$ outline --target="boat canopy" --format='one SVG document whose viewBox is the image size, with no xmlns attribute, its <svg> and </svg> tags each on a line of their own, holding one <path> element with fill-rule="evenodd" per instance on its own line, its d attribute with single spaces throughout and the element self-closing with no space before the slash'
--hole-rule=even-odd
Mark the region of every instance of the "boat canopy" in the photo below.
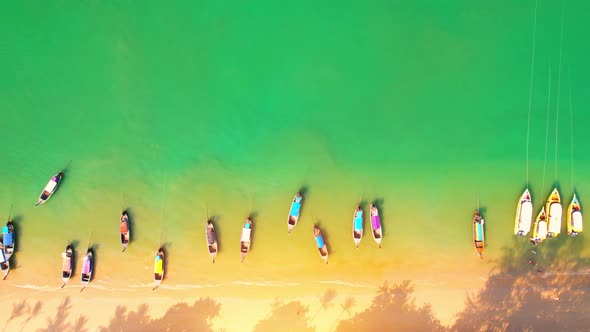
<svg viewBox="0 0 590 332">
<path fill-rule="evenodd" d="M 544 239 L 547 237 L 548 230 L 547 223 L 548 222 L 542 221 L 544 222 L 539 222 L 537 227 L 537 238 Z"/>
<path fill-rule="evenodd" d="M 363 215 L 362 211 L 357 211 L 359 212 L 356 212 L 354 220 L 354 229 L 357 231 L 362 231 L 363 227 Z"/>
<path fill-rule="evenodd" d="M 64 253 L 63 252 L 62 270 L 63 271 L 70 271 L 71 269 L 71 261 L 70 257 L 66 257 L 68 256 Z"/>
<path fill-rule="evenodd" d="M 372 228 L 376 230 L 376 229 L 380 229 L 381 225 L 380 224 L 380 219 L 378 215 L 376 215 L 371 217 L 372 224 Z"/>
<path fill-rule="evenodd" d="M 248 227 L 249 228 L 245 227 L 250 225 L 248 224 L 244 225 L 246 226 L 242 229 L 241 240 L 243 242 L 248 242 L 250 241 L 251 229 Z"/>
<path fill-rule="evenodd" d="M 46 191 L 50 193 L 52 193 L 57 185 L 57 182 L 56 182 L 52 179 L 53 180 L 49 182 L 44 189 L 44 191 Z"/>
<path fill-rule="evenodd" d="M 3 243 L 5 246 L 9 246 L 13 244 L 13 234 L 11 233 L 7 233 L 3 234 Z"/>
<path fill-rule="evenodd" d="M 315 236 L 315 237 L 317 244 L 317 245 L 319 249 L 323 248 L 325 244 L 323 240 L 323 237 L 320 235 L 319 235 Z"/>
<path fill-rule="evenodd" d="M 128 223 L 125 221 L 124 221 L 120 223 L 120 232 L 123 233 L 127 233 L 128 231 Z"/>
<path fill-rule="evenodd" d="M 86 255 L 83 259 L 83 266 L 82 273 L 85 274 L 89 274 L 91 270 L 91 267 L 92 259 L 87 256 Z"/>
<path fill-rule="evenodd" d="M 522 232 L 528 233 L 531 227 L 531 223 L 533 215 L 533 206 L 531 202 L 530 201 L 526 201 L 522 203 L 521 208 L 519 220 L 519 231 L 524 231 Z"/>
<path fill-rule="evenodd" d="M 579 211 L 574 211 L 572 214 L 572 230 L 577 233 L 582 232 L 583 228 L 583 220 L 581 211 L 577 210 Z"/>
<path fill-rule="evenodd" d="M 484 240 L 483 225 L 483 219 L 482 222 L 476 222 L 475 225 L 476 232 L 474 241 L 480 241 L 480 242 Z"/>
<path fill-rule="evenodd" d="M 290 216 L 299 216 L 301 207 L 301 203 L 298 202 L 293 202 L 290 213 Z M 297 201 L 297 199 L 295 200 Z"/>
<path fill-rule="evenodd" d="M 210 245 L 214 244 L 215 240 L 214 233 L 214 229 L 210 228 L 207 228 L 207 230 L 206 235 L 208 244 Z"/>
<path fill-rule="evenodd" d="M 561 204 L 557 203 L 553 203 L 550 205 L 550 209 L 549 216 L 550 214 L 549 227 L 549 231 L 556 234 L 560 233 L 561 229 L 562 213 L 562 208 Z"/>
<path fill-rule="evenodd" d="M 163 268 L 163 261 L 158 254 L 155 259 L 154 268 L 154 273 L 158 274 L 162 274 Z"/>
</svg>

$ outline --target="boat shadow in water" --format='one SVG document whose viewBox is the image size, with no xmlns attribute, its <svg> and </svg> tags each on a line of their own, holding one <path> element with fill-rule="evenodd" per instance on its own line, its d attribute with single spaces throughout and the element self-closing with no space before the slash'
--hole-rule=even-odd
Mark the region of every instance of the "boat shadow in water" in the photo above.
<svg viewBox="0 0 590 332">
<path fill-rule="evenodd" d="M 220 238 L 221 240 L 221 233 L 220 231 L 221 227 L 219 227 L 219 220 L 221 219 L 221 215 L 213 215 L 208 218 L 212 221 L 214 227 L 217 244 L 217 247 L 216 251 L 218 256 L 222 251 L 221 248 L 222 248 Z"/>
<path fill-rule="evenodd" d="M 90 282 L 97 279 L 98 275 L 97 274 L 97 269 L 98 263 L 97 265 L 98 259 L 98 253 L 100 248 L 100 244 L 92 244 L 90 248 L 88 249 L 91 251 L 93 260 L 92 263 L 92 272 Z"/>
<path fill-rule="evenodd" d="M 257 226 L 257 222 L 258 212 L 256 211 L 254 211 L 249 214 L 252 224 L 252 229 L 250 235 L 250 245 L 248 250 L 248 254 L 252 253 L 253 243 L 255 243 L 255 237 Z"/>
<path fill-rule="evenodd" d="M 77 259 L 81 257 L 86 253 L 81 253 L 77 251 L 79 246 L 80 241 L 78 240 L 74 240 L 69 243 L 69 244 L 72 248 L 73 255 L 72 266 L 72 272 L 70 278 L 71 279 L 75 277 L 76 273 Z"/>
<path fill-rule="evenodd" d="M 168 267 L 170 258 L 168 249 L 172 246 L 172 242 L 164 242 L 160 247 L 162 250 L 164 254 L 164 258 L 162 266 L 164 271 L 164 275 L 162 279 L 162 281 L 166 280 L 168 278 L 169 272 Z"/>
</svg>

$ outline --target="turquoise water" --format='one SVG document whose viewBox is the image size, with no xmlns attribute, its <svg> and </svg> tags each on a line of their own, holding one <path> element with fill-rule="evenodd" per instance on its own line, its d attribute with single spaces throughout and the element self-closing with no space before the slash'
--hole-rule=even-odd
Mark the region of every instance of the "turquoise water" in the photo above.
<svg viewBox="0 0 590 332">
<path fill-rule="evenodd" d="M 444 281 L 488 268 L 476 258 L 471 237 L 471 214 L 479 197 L 486 223 L 486 256 L 497 256 L 501 247 L 511 242 L 515 204 L 526 183 L 525 160 L 534 3 L 496 2 L 492 3 L 416 1 L 411 4 L 387 1 L 335 3 L 298 2 L 285 4 L 188 1 L 177 4 L 85 1 L 48 3 L 42 8 L 31 3 L 3 4 L 0 13 L 0 60 L 4 63 L 0 81 L 1 136 L 0 207 L 8 212 L 10 205 L 21 220 L 16 281 L 49 284 L 66 241 L 75 240 L 82 251 L 88 241 L 98 246 L 97 277 L 112 285 L 149 284 L 152 253 L 164 242 L 170 251 L 169 283 L 246 279 L 251 280 L 332 279 L 374 283 L 390 278 L 412 277 L 425 271 L 445 273 Z M 576 175 L 575 186 L 584 207 L 589 186 L 586 124 L 590 122 L 590 103 L 584 91 L 589 74 L 586 14 L 590 5 L 583 1 L 569 1 L 565 21 L 558 143 L 558 181 L 564 202 L 571 199 L 569 90 L 573 101 Z M 555 131 L 561 2 L 539 2 L 530 137 L 530 179 L 536 212 L 554 184 Z M 355 251 L 351 235 L 352 214 L 357 201 L 368 202 L 382 199 L 385 236 L 381 252 L 375 246 L 366 227 L 360 251 Z M 194 270 L 209 259 L 203 242 L 206 211 L 217 216 L 221 248 L 217 261 L 224 267 L 201 275 Z M 331 268 L 318 275 L 311 231 L 312 219 L 320 221 L 330 249 Z M 237 240 L 244 217 L 255 213 L 253 246 L 245 267 L 239 265 Z M 286 235 L 286 220 L 291 197 L 302 185 L 308 189 L 301 220 L 290 239 Z M 121 208 L 131 208 L 134 239 L 123 259 L 119 253 L 117 223 Z M 32 208 L 47 179 L 68 164 L 64 184 L 46 206 Z M 546 110 L 549 64 L 552 69 L 552 101 L 546 185 L 542 188 Z M 121 268 L 116 273 L 99 265 L 114 264 Z"/>
</svg>

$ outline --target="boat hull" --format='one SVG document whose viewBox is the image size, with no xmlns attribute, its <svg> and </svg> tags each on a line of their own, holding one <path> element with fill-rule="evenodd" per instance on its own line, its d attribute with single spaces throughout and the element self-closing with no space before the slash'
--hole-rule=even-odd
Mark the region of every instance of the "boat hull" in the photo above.
<svg viewBox="0 0 590 332">
<path fill-rule="evenodd" d="M 205 237 L 206 239 L 208 252 L 213 263 L 214 263 L 217 255 L 218 250 L 218 246 L 216 236 L 215 228 L 212 222 L 213 221 L 208 221 L 205 228 Z M 208 226 L 210 225 L 211 227 Z"/>
<path fill-rule="evenodd" d="M 552 238 L 556 237 L 560 234 L 562 221 L 562 214 L 563 214 L 561 202 L 560 195 L 557 188 L 555 188 L 548 198 L 547 203 L 546 209 L 548 222 L 548 230 L 547 237 Z"/>
<path fill-rule="evenodd" d="M 529 232 L 531 228 L 532 219 L 533 215 L 533 207 L 530 193 L 528 189 L 526 189 L 521 196 L 517 205 L 514 230 L 514 234 L 518 236 L 526 236 Z"/>
<path fill-rule="evenodd" d="M 583 231 L 583 219 L 581 210 L 581 206 L 575 194 L 574 195 L 571 202 L 568 207 L 566 225 L 567 223 L 567 234 L 573 237 L 576 236 Z"/>
</svg>

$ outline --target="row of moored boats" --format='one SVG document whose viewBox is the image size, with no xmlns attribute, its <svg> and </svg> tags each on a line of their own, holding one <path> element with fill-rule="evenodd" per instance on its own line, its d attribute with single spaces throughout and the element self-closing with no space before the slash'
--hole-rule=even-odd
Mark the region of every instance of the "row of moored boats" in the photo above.
<svg viewBox="0 0 590 332">
<path fill-rule="evenodd" d="M 10 270 L 10 258 L 14 250 L 14 224 L 10 217 L 7 225 L 2 228 L 3 236 L 1 246 L 0 266 L 6 279 Z M 62 287 L 66 286 L 73 274 L 75 248 L 68 242 L 62 255 Z M 82 269 L 80 279 L 83 290 L 91 281 L 94 268 L 94 253 L 90 244 L 82 258 Z M 213 218 L 207 217 L 205 228 L 205 235 L 208 252 L 214 264 L 218 251 L 218 242 Z M 363 237 L 364 227 L 364 211 L 358 204 L 354 211 L 352 221 L 352 237 L 357 249 Z M 243 263 L 250 249 L 252 240 L 253 220 L 248 216 L 243 224 L 240 239 L 240 251 Z M 289 235 L 299 222 L 303 200 L 303 195 L 299 191 L 293 198 L 287 221 L 287 229 Z M 382 236 L 382 227 L 377 204 L 370 204 L 370 222 L 373 238 L 377 245 L 381 248 Z M 159 286 L 164 278 L 165 268 L 165 247 L 159 247 L 154 258 L 154 275 L 155 289 Z M 122 251 L 126 250 L 131 240 L 131 221 L 127 211 L 122 211 L 119 226 Z M 36 206 L 43 204 L 55 193 L 64 176 L 64 172 L 62 171 L 52 177 L 41 193 Z M 319 255 L 327 264 L 329 252 L 321 230 L 318 225 L 313 225 L 313 235 Z"/>
</svg>

